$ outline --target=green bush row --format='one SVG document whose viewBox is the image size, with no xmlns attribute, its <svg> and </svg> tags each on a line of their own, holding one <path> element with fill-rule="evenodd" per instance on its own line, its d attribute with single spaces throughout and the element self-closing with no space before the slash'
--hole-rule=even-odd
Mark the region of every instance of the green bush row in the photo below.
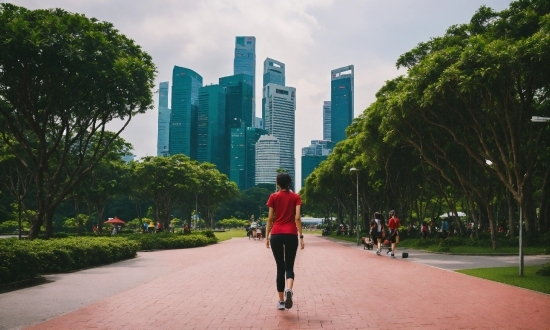
<svg viewBox="0 0 550 330">
<path fill-rule="evenodd" d="M 217 239 L 211 230 L 199 233 L 191 234 L 158 233 L 156 234 L 142 234 L 124 235 L 127 239 L 139 242 L 142 250 L 170 249 L 174 249 L 198 247 L 216 243 Z"/>
<path fill-rule="evenodd" d="M 0 284 L 33 278 L 39 273 L 50 273 L 63 272 L 110 263 L 135 257 L 137 252 L 140 248 L 140 243 L 124 239 L 101 237 L 103 238 L 80 237 L 78 238 L 71 238 L 44 240 L 18 240 L 14 238 L 0 240 Z"/>
</svg>

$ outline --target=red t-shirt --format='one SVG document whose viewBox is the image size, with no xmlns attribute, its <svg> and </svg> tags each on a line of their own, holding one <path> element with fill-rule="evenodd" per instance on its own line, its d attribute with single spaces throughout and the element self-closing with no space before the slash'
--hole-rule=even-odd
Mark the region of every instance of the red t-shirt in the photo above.
<svg viewBox="0 0 550 330">
<path fill-rule="evenodd" d="M 291 234 L 298 235 L 298 232 L 295 221 L 296 206 L 303 204 L 299 195 L 291 191 L 281 190 L 281 191 L 271 194 L 266 205 L 274 209 L 275 213 L 275 219 L 271 230 L 271 234 Z"/>
<path fill-rule="evenodd" d="M 400 223 L 399 219 L 395 217 L 396 218 L 391 217 L 389 221 L 388 226 L 391 229 L 389 230 L 394 230 L 399 228 L 400 224 Z"/>
</svg>

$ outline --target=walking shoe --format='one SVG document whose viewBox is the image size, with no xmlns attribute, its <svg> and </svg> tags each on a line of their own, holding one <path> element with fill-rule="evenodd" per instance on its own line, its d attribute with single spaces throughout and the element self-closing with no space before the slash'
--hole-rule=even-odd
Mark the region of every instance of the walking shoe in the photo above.
<svg viewBox="0 0 550 330">
<path fill-rule="evenodd" d="M 377 250 L 376 253 L 377 255 L 381 255 L 381 254 L 380 250 Z"/>
<path fill-rule="evenodd" d="M 284 303 L 284 307 L 287 309 L 288 309 L 292 308 L 293 304 L 292 297 L 293 293 L 292 290 L 288 289 L 284 292 L 285 299 Z"/>
<path fill-rule="evenodd" d="M 391 258 L 395 258 L 395 256 L 392 252 L 391 257 Z"/>
<path fill-rule="evenodd" d="M 284 301 L 278 301 L 277 306 L 278 310 L 285 310 L 285 305 Z"/>
</svg>

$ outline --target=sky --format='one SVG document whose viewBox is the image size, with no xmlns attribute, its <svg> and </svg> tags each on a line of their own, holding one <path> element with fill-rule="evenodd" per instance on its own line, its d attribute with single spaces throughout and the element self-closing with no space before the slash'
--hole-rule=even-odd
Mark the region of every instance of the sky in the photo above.
<svg viewBox="0 0 550 330">
<path fill-rule="evenodd" d="M 235 36 L 256 36 L 256 114 L 261 117 L 261 90 L 263 62 L 267 56 L 286 64 L 286 85 L 296 87 L 296 134 L 295 145 L 296 167 L 296 191 L 301 187 L 301 148 L 309 146 L 311 140 L 322 140 L 322 101 L 330 101 L 330 71 L 351 64 L 355 65 L 355 79 L 354 116 L 360 115 L 375 99 L 375 94 L 386 81 L 406 73 L 403 69 L 399 70 L 394 66 L 400 55 L 412 49 L 419 43 L 444 34 L 450 25 L 467 23 L 480 6 L 485 5 L 499 11 L 509 7 L 510 0 L 269 0 L 154 0 L 16 0 L 11 3 L 31 9 L 46 8 L 60 8 L 112 23 L 119 31 L 137 42 L 153 59 L 157 67 L 156 87 L 161 81 L 170 81 L 174 65 L 190 68 L 202 76 L 204 85 L 218 82 L 219 77 L 233 75 Z M 156 109 L 134 117 L 121 136 L 133 145 L 135 156 L 156 155 L 158 105 L 158 94 L 154 94 Z M 111 131 L 121 127 L 120 121 L 108 124 Z"/>
</svg>

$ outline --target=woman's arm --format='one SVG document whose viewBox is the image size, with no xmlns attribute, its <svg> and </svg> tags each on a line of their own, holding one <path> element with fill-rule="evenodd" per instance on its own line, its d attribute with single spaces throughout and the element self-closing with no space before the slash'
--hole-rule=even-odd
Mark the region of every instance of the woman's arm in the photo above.
<svg viewBox="0 0 550 330">
<path fill-rule="evenodd" d="M 269 207 L 269 211 L 266 226 L 266 247 L 269 248 L 270 246 L 270 234 L 272 227 L 273 223 L 274 209 L 271 207 Z"/>
<path fill-rule="evenodd" d="M 302 228 L 301 215 L 301 205 L 296 205 L 296 208 L 295 213 L 296 211 L 295 217 L 295 221 L 298 232 L 300 245 L 301 249 L 304 249 L 304 244 Z"/>
</svg>

